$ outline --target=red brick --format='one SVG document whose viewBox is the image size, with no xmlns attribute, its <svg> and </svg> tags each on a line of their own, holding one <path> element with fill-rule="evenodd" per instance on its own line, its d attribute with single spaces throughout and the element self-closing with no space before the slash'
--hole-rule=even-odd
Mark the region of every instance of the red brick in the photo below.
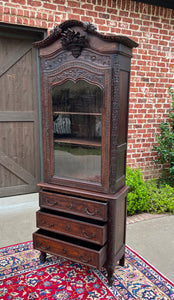
<svg viewBox="0 0 174 300">
<path fill-rule="evenodd" d="M 23 19 L 21 17 L 17 17 L 17 23 L 19 24 L 23 24 Z"/>
<path fill-rule="evenodd" d="M 55 11 L 57 7 L 58 6 L 48 3 L 43 3 L 43 7 L 47 9 Z M 29 0 L 31 1 L 33 0 Z"/>
<path fill-rule="evenodd" d="M 109 27 L 108 26 L 100 25 L 99 26 L 99 31 L 104 32 L 108 32 L 109 31 Z"/>
<path fill-rule="evenodd" d="M 82 9 L 93 10 L 93 5 L 92 4 L 88 4 L 86 3 L 82 5 L 81 6 Z"/>
<path fill-rule="evenodd" d="M 131 36 L 131 30 L 123 29 L 122 28 L 121 33 L 124 35 Z"/>
<path fill-rule="evenodd" d="M 106 9 L 107 13 L 111 14 L 115 14 L 116 15 L 118 11 L 116 10 L 118 9 L 108 8 L 107 7 L 107 11 Z"/>
<path fill-rule="evenodd" d="M 32 6 L 33 7 L 40 7 L 42 5 L 41 1 L 29 0 L 27 0 L 27 4 Z"/>
<path fill-rule="evenodd" d="M 105 19 L 109 19 L 109 14 L 103 13 L 99 13 L 99 18 Z"/>
<path fill-rule="evenodd" d="M 105 8 L 101 6 L 96 6 L 95 9 L 95 11 L 99 12 L 103 12 L 104 13 L 105 12 Z"/>
<path fill-rule="evenodd" d="M 93 18 L 92 17 L 82 16 L 81 19 L 82 22 L 92 22 L 93 20 Z"/>
<path fill-rule="evenodd" d="M 105 20 L 96 18 L 95 21 L 96 24 L 103 25 L 105 24 Z"/>
<path fill-rule="evenodd" d="M 35 11 L 30 11 L 30 18 L 35 18 Z"/>
<path fill-rule="evenodd" d="M 68 1 L 68 5 L 67 3 L 68 7 L 76 7 L 80 8 L 80 1 Z"/>
<path fill-rule="evenodd" d="M 45 14 L 42 14 L 42 20 L 47 20 L 47 16 L 48 18 L 47 14 L 43 13 Z"/>
<path fill-rule="evenodd" d="M 42 19 L 42 14 L 41 13 L 37 13 L 36 16 L 37 19 Z"/>
<path fill-rule="evenodd" d="M 81 9 L 77 8 L 73 8 L 72 11 L 74 14 L 78 14 L 82 16 L 83 15 L 85 15 L 85 11 Z M 94 14 L 93 16 L 93 12 L 91 12 L 93 17 L 96 16 L 94 12 Z"/>
<path fill-rule="evenodd" d="M 128 12 L 124 11 L 120 11 L 119 14 L 121 16 L 128 17 Z"/>
<path fill-rule="evenodd" d="M 98 13 L 94 11 L 88 11 L 90 10 L 86 11 L 83 12 L 85 12 L 87 16 L 91 16 L 97 18 L 98 17 Z"/>
<path fill-rule="evenodd" d="M 160 23 L 154 22 L 153 26 L 158 28 L 162 28 L 162 24 Z"/>
<path fill-rule="evenodd" d="M 67 7 L 60 5 L 58 5 L 58 9 L 57 7 L 58 12 L 67 12 L 67 11 L 71 12 L 71 9 Z"/>
<path fill-rule="evenodd" d="M 53 4 L 58 4 L 65 5 L 66 3 L 66 1 L 64 0 L 53 0 Z"/>
<path fill-rule="evenodd" d="M 16 24 L 15 23 L 16 21 L 16 17 L 14 16 L 10 16 L 10 23 Z M 24 23 L 25 25 L 25 22 Z M 28 24 L 28 23 L 27 22 L 27 24 Z"/>
<path fill-rule="evenodd" d="M 35 26 L 36 25 L 37 27 L 41 27 L 42 23 L 41 20 L 36 20 Z"/>
<path fill-rule="evenodd" d="M 49 15 L 48 18 L 48 22 L 53 22 L 54 20 L 54 16 L 53 15 Z"/>
<path fill-rule="evenodd" d="M 15 8 L 11 8 L 11 15 L 16 15 L 17 11 Z"/>
<path fill-rule="evenodd" d="M 25 5 L 26 4 L 26 0 L 16 0 L 18 1 L 14 0 L 11 0 L 11 2 L 16 4 L 17 1 L 17 4 Z"/>
<path fill-rule="evenodd" d="M 29 25 L 31 26 L 35 26 L 35 21 L 33 19 L 29 19 Z"/>
<path fill-rule="evenodd" d="M 47 28 L 47 22 L 42 21 L 42 26 L 43 28 Z"/>
<path fill-rule="evenodd" d="M 4 7 L 4 13 L 6 14 L 10 14 L 10 9 L 8 7 Z"/>
<path fill-rule="evenodd" d="M 151 27 L 153 28 L 150 28 L 150 32 L 153 33 L 158 33 L 159 31 L 159 29 L 155 28 Z"/>
<path fill-rule="evenodd" d="M 4 15 L 3 21 L 9 23 L 10 19 L 10 16 L 8 15 Z"/>
</svg>

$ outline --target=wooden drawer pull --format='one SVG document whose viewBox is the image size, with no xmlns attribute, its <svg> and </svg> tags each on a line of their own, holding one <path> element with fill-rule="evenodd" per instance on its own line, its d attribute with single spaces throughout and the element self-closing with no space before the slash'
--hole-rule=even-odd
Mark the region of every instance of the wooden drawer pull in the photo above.
<svg viewBox="0 0 174 300">
<path fill-rule="evenodd" d="M 53 203 L 48 200 L 46 200 L 46 203 L 50 206 L 58 205 L 58 202 L 57 201 L 53 202 Z"/>
<path fill-rule="evenodd" d="M 83 236 L 86 238 L 91 239 L 96 237 L 96 234 L 92 233 L 94 234 L 89 235 L 84 231 L 82 231 Z"/>
<path fill-rule="evenodd" d="M 65 248 L 62 249 L 63 254 L 67 254 L 67 252 Z"/>
<path fill-rule="evenodd" d="M 97 210 L 96 209 L 92 212 L 89 211 L 88 208 L 85 208 L 85 211 L 88 215 L 93 216 L 97 214 Z"/>
<path fill-rule="evenodd" d="M 68 224 L 67 223 L 65 230 L 68 231 L 71 229 L 70 225 Z"/>
<path fill-rule="evenodd" d="M 72 209 L 73 205 L 72 203 L 69 203 L 69 207 L 67 208 Z"/>
<path fill-rule="evenodd" d="M 83 263 L 90 263 L 91 262 L 91 258 L 85 259 L 80 255 L 79 258 Z"/>
<path fill-rule="evenodd" d="M 49 228 L 54 227 L 54 226 L 53 222 L 52 224 L 48 224 L 44 221 L 42 221 L 42 225 L 43 225 Z"/>
<path fill-rule="evenodd" d="M 42 244 L 43 243 L 38 243 L 38 247 L 45 251 L 49 249 L 51 247 L 49 246 L 44 247 Z"/>
</svg>

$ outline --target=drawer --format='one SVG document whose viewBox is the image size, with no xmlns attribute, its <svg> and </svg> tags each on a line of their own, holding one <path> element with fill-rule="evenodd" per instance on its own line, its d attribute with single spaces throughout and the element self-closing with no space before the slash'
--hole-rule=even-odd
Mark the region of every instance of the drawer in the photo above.
<svg viewBox="0 0 174 300">
<path fill-rule="evenodd" d="M 46 232 L 42 230 L 39 230 L 33 234 L 33 245 L 34 249 L 40 250 L 40 251 L 51 254 L 64 257 L 73 261 L 87 265 L 91 267 L 101 268 L 104 264 L 106 260 L 106 245 L 102 247 L 95 245 L 90 246 L 92 245 L 90 243 L 86 243 L 81 241 L 80 244 L 74 239 L 72 239 L 68 238 L 68 242 L 60 236 L 52 233 Z"/>
<path fill-rule="evenodd" d="M 97 220 L 106 221 L 107 221 L 107 217 L 108 205 L 106 202 L 102 202 L 91 200 L 75 197 L 68 196 L 60 194 L 45 192 L 44 193 L 43 191 L 39 193 L 39 201 L 40 207 L 47 208 L 54 210 L 65 212 L 81 216 L 86 217 Z"/>
<path fill-rule="evenodd" d="M 93 242 L 100 245 L 104 245 L 107 239 L 107 225 L 97 225 L 92 223 L 88 223 L 83 221 L 76 220 L 71 218 L 64 217 L 57 215 L 46 213 L 39 211 L 38 211 L 36 215 L 37 215 L 37 227 L 43 229 L 70 236 L 78 238 L 82 240 Z"/>
</svg>

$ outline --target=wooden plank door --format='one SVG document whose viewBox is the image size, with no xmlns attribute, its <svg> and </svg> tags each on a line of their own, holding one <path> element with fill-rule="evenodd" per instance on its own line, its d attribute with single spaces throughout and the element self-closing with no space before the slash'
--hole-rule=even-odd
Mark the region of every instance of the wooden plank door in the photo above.
<svg viewBox="0 0 174 300">
<path fill-rule="evenodd" d="M 39 137 L 38 114 L 37 71 L 37 55 L 36 50 L 32 48 L 32 43 L 35 39 L 30 37 L 25 39 L 21 34 L 4 36 L 3 32 L 0 28 L 0 197 L 28 193 L 36 192 L 37 188 L 36 184 L 40 179 L 40 150 Z"/>
</svg>

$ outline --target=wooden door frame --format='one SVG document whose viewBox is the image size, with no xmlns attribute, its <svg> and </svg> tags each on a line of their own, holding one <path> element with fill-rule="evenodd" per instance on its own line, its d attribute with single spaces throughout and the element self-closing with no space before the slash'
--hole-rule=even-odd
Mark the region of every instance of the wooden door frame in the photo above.
<svg viewBox="0 0 174 300">
<path fill-rule="evenodd" d="M 4 23 L 0 23 L 0 28 L 2 31 L 3 28 L 3 33 L 1 30 L 0 35 L 7 38 L 10 37 L 14 38 L 18 38 L 23 36 L 25 40 L 33 39 L 37 41 L 42 39 L 46 37 L 47 33 L 45 29 L 29 27 L 25 26 L 8 24 Z M 37 105 L 38 117 L 37 122 L 39 141 L 39 151 L 40 159 L 39 163 L 40 167 L 40 175 L 41 181 L 43 176 L 42 151 L 42 137 L 41 116 L 41 106 L 40 87 L 40 83 L 39 68 L 40 70 L 38 51 L 35 50 L 35 57 L 37 64 L 37 92 L 36 97 L 38 101 L 38 102 L 34 104 Z M 5 196 L 10 196 L 13 194 L 11 190 L 9 190 L 9 194 Z M 2 189 L 7 190 L 8 188 L 9 187 L 5 187 Z M 30 117 L 28 115 L 28 113 L 26 117 Z M 30 180 L 31 182 L 31 178 L 29 178 Z M 24 192 L 22 193 L 26 193 L 28 192 Z M 26 176 L 28 175 L 27 173 Z"/>
</svg>

